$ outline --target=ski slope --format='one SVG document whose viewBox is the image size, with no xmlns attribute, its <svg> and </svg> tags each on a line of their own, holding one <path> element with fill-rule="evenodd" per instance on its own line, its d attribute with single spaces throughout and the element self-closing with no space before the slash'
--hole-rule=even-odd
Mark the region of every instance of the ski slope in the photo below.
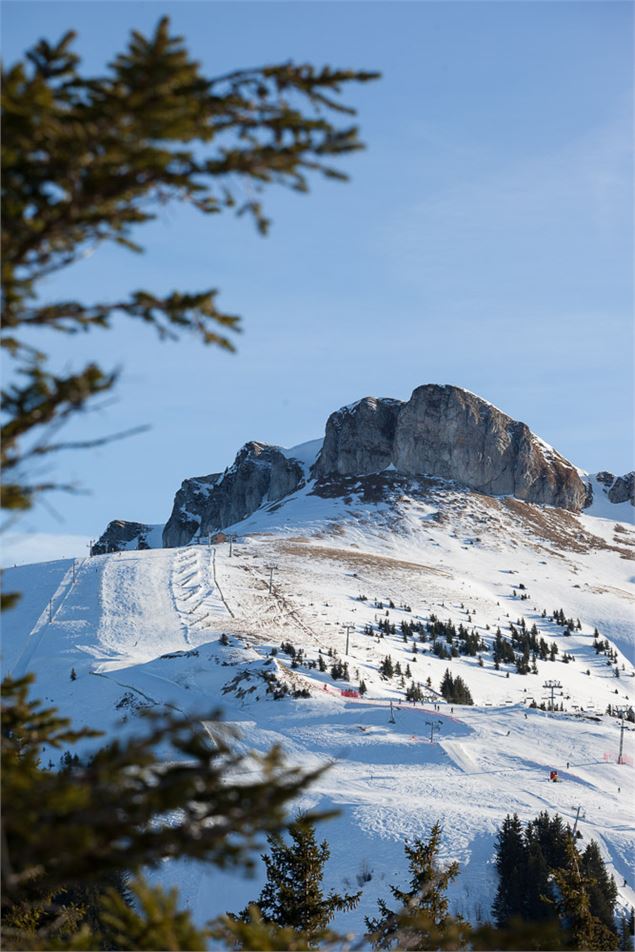
<svg viewBox="0 0 635 952">
<path fill-rule="evenodd" d="M 625 733 L 626 764 L 616 764 L 620 727 L 606 705 L 635 705 L 633 658 L 633 529 L 628 524 L 447 491 L 442 500 L 405 498 L 391 504 L 365 502 L 362 493 L 329 499 L 311 496 L 308 487 L 279 506 L 264 508 L 239 525 L 231 558 L 228 544 L 125 552 L 78 561 L 23 567 L 7 572 L 7 585 L 24 591 L 22 602 L 5 617 L 2 660 L 6 674 L 36 673 L 37 692 L 75 720 L 118 735 L 138 729 L 138 709 L 167 705 L 205 717 L 220 706 L 226 721 L 239 729 L 241 749 L 264 751 L 279 742 L 291 760 L 309 768 L 328 762 L 330 768 L 297 806 L 341 811 L 322 827 L 333 853 L 326 871 L 326 885 L 364 891 L 359 908 L 338 917 L 337 928 L 358 933 L 391 882 L 404 881 L 403 838 L 427 833 L 436 820 L 443 821 L 443 856 L 460 861 L 462 873 L 449 890 L 454 910 L 476 921 L 488 918 L 495 880 L 491 859 L 496 831 L 506 813 L 516 811 L 524 821 L 547 809 L 572 821 L 580 807 L 583 843 L 595 837 L 616 879 L 622 905 L 635 904 L 632 867 L 633 732 Z M 473 627 L 487 641 L 522 617 L 574 661 L 537 661 L 538 674 L 519 675 L 507 664 L 496 670 L 491 656 L 439 659 L 427 641 L 414 650 L 400 635 L 399 621 L 429 620 L 431 614 Z M 164 865 L 156 877 L 177 886 L 199 922 L 257 897 L 263 870 L 252 880 L 183 862 Z M 383 681 L 377 668 L 387 653 L 433 694 L 425 704 L 407 704 L 398 678 Z M 452 706 L 435 697 L 446 667 L 466 680 L 475 702 L 473 707 Z M 551 714 L 529 706 L 545 699 L 544 681 L 559 680 L 564 711 Z M 302 649 L 307 662 L 324 655 L 328 670 L 292 665 L 292 658 L 279 649 L 283 641 Z M 308 690 L 310 697 L 272 699 L 264 674 L 292 690 Z M 351 683 L 331 679 L 329 649 L 349 664 Z M 617 652 L 617 667 L 592 648 L 595 627 Z M 549 617 L 556 607 L 581 622 L 570 636 Z M 363 633 L 387 614 L 398 630 L 394 636 Z M 369 689 L 364 698 L 342 696 L 342 689 L 355 688 L 362 678 Z M 551 769 L 558 770 L 561 783 L 548 782 Z"/>
</svg>

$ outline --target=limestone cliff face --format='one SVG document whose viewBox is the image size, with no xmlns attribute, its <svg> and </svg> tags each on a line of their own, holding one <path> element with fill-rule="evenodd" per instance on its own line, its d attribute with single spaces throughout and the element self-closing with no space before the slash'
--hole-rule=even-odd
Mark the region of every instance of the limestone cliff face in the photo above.
<svg viewBox="0 0 635 952">
<path fill-rule="evenodd" d="M 350 407 L 343 408 L 331 414 L 327 422 L 324 443 L 313 472 L 317 476 L 337 474 L 344 475 L 360 475 L 381 471 L 392 463 L 396 425 L 402 402 L 394 399 L 366 397 Z"/>
<path fill-rule="evenodd" d="M 396 470 L 409 474 L 427 473 L 454 480 L 485 493 L 495 495 L 512 495 L 522 500 L 574 510 L 581 510 L 586 498 L 586 489 L 575 467 L 536 437 L 525 424 L 514 420 L 484 400 L 460 388 L 448 386 L 427 385 L 416 389 L 400 412 L 395 439 L 394 462 Z"/>
<path fill-rule="evenodd" d="M 324 446 L 313 471 L 314 476 L 365 474 L 390 468 L 407 475 L 431 475 L 453 480 L 484 493 L 515 496 L 526 501 L 578 510 L 586 503 L 586 489 L 575 467 L 536 437 L 525 424 L 515 421 L 484 400 L 458 387 L 426 385 L 416 389 L 408 402 L 368 398 L 331 415 L 327 423 Z"/>
<path fill-rule="evenodd" d="M 195 535 L 203 538 L 241 520 L 256 510 L 265 502 L 278 500 L 297 489 L 305 480 L 301 462 L 288 458 L 276 447 L 256 442 L 251 442 L 243 446 L 231 467 L 223 473 L 184 481 L 175 498 L 173 510 L 163 532 L 163 543 L 167 548 L 187 544 Z"/>
</svg>

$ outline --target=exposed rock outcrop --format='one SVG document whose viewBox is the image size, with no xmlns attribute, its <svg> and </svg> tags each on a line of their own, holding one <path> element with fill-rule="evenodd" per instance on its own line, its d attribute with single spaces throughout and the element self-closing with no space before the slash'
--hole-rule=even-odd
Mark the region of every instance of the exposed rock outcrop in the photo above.
<svg viewBox="0 0 635 952">
<path fill-rule="evenodd" d="M 616 478 L 614 474 L 607 471 L 604 471 L 597 473 L 595 478 L 608 490 L 614 483 Z"/>
<path fill-rule="evenodd" d="M 536 437 L 525 424 L 514 420 L 484 400 L 458 387 L 426 385 L 416 389 L 408 402 L 368 398 L 329 416 L 324 445 L 313 471 L 314 476 L 365 474 L 390 468 L 407 475 L 430 475 L 454 480 L 479 491 L 495 495 L 512 495 L 526 501 L 578 510 L 586 503 L 586 489 L 575 467 Z"/>
<path fill-rule="evenodd" d="M 555 506 L 573 510 L 581 510 L 586 498 L 586 489 L 575 467 L 536 437 L 525 424 L 514 420 L 484 400 L 460 388 L 449 386 L 428 385 L 417 388 L 400 412 L 396 431 L 393 463 L 397 471 L 413 475 L 425 473 L 455 480 L 479 491 L 493 495 L 512 495 L 525 501 Z"/>
<path fill-rule="evenodd" d="M 297 489 L 304 481 L 303 467 L 299 461 L 287 457 L 279 448 L 256 442 L 249 442 L 239 451 L 232 466 L 222 474 L 185 480 L 176 496 L 172 513 L 163 531 L 163 545 L 169 547 L 187 544 L 194 536 L 203 537 L 240 521 L 260 507 L 265 502 L 277 501 Z"/>
<path fill-rule="evenodd" d="M 624 502 L 629 502 L 635 506 L 635 471 L 631 471 L 623 476 L 617 477 L 608 492 L 608 497 L 611 502 L 616 504 Z"/>
<path fill-rule="evenodd" d="M 167 547 L 174 547 L 187 544 L 200 530 L 202 518 L 207 506 L 210 493 L 223 474 L 216 473 L 205 476 L 193 477 L 183 481 L 180 488 L 176 493 L 171 514 L 163 530 L 163 544 Z"/>
<path fill-rule="evenodd" d="M 388 398 L 366 397 L 349 407 L 345 407 L 331 414 L 327 422 L 324 442 L 313 472 L 317 477 L 335 474 L 344 475 L 359 475 L 382 471 L 391 464 L 398 416 L 403 405 L 401 401 Z"/>
<path fill-rule="evenodd" d="M 627 502 L 635 506 L 635 471 L 630 472 L 622 476 L 617 477 L 612 473 L 605 471 L 596 474 L 595 479 L 602 484 L 603 490 L 610 502 L 616 504 Z"/>
<path fill-rule="evenodd" d="M 147 535 L 151 532 L 153 527 L 146 524 L 122 520 L 114 520 L 109 523 L 106 529 L 91 549 L 91 555 L 99 555 L 131 548 L 148 548 Z"/>
</svg>

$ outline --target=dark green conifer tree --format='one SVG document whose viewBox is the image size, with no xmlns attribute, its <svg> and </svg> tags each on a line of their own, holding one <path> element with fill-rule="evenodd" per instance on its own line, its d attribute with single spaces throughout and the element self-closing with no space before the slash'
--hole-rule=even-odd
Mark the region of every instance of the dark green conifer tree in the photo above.
<svg viewBox="0 0 635 952">
<path fill-rule="evenodd" d="M 444 868 L 440 865 L 438 857 L 442 829 L 439 823 L 434 823 L 428 841 L 418 838 L 404 845 L 411 879 L 405 890 L 391 884 L 390 890 L 398 905 L 396 909 L 391 909 L 383 899 L 378 901 L 379 917 L 366 919 L 369 939 L 376 949 L 406 948 L 412 950 L 438 949 L 441 933 L 453 931 L 463 924 L 449 915 L 446 891 L 449 884 L 458 874 L 459 866 L 455 861 Z"/>
<path fill-rule="evenodd" d="M 388 679 L 394 676 L 395 671 L 391 656 L 387 655 L 383 660 L 380 665 L 380 673 L 383 677 Z"/>
<path fill-rule="evenodd" d="M 454 685 L 453 696 L 450 700 L 455 704 L 472 705 L 473 701 L 471 694 L 467 685 L 461 677 L 457 676 L 454 681 Z"/>
<path fill-rule="evenodd" d="M 567 859 L 566 866 L 553 872 L 558 895 L 558 911 L 563 925 L 572 935 L 573 948 L 587 952 L 611 952 L 616 949 L 618 940 L 614 927 L 610 929 L 592 913 L 590 895 L 592 880 L 582 870 L 579 855 L 572 836 L 568 838 L 566 849 Z"/>
<path fill-rule="evenodd" d="M 440 686 L 441 695 L 450 703 L 472 705 L 473 701 L 471 694 L 467 685 L 460 676 L 453 677 L 447 667 Z"/>
<path fill-rule="evenodd" d="M 524 919 L 531 921 L 542 921 L 558 919 L 553 901 L 553 894 L 550 881 L 550 871 L 539 842 L 526 831 L 526 866 L 523 878 L 525 882 L 524 910 Z"/>
<path fill-rule="evenodd" d="M 597 842 L 592 840 L 582 853 L 580 863 L 582 874 L 589 878 L 589 896 L 591 913 L 597 918 L 609 929 L 615 932 L 615 909 L 618 893 L 614 878 L 609 875 L 599 849 Z"/>
<path fill-rule="evenodd" d="M 445 672 L 440 685 L 440 690 L 441 694 L 446 700 L 450 701 L 453 699 L 454 687 L 454 680 L 448 668 L 446 668 Z"/>
<path fill-rule="evenodd" d="M 317 844 L 314 825 L 306 816 L 300 816 L 288 826 L 290 842 L 286 842 L 282 835 L 276 834 L 268 838 L 270 853 L 263 856 L 267 874 L 266 882 L 256 903 L 249 906 L 238 917 L 246 922 L 258 915 L 267 924 L 290 928 L 310 945 L 314 945 L 327 934 L 327 929 L 336 911 L 354 909 L 362 893 L 341 895 L 332 890 L 325 896 L 322 885 L 325 865 L 330 854 L 327 841 Z"/>
<path fill-rule="evenodd" d="M 569 855 L 567 844 L 571 837 L 571 830 L 560 815 L 556 813 L 552 818 L 547 811 L 542 811 L 537 817 L 528 823 L 526 833 L 528 840 L 536 840 L 539 844 L 546 863 L 550 870 L 558 869 L 566 866 Z"/>
<path fill-rule="evenodd" d="M 617 895 L 614 881 L 609 877 L 596 844 L 592 841 L 581 856 L 577 848 L 571 830 L 557 814 L 553 818 L 545 811 L 526 825 L 524 832 L 518 816 L 506 817 L 498 836 L 496 864 L 500 879 L 493 911 L 500 930 L 513 930 L 519 925 L 537 924 L 535 935 L 529 948 L 567 948 L 583 950 L 607 950 L 616 948 L 619 942 L 614 919 L 614 908 Z M 504 945 L 503 948 L 521 948 L 515 945 Z M 543 944 L 547 935 L 552 945 Z"/>
<path fill-rule="evenodd" d="M 496 923 L 500 926 L 505 926 L 514 918 L 524 916 L 526 887 L 524 872 L 527 864 L 527 846 L 521 822 L 517 814 L 507 815 L 498 834 L 496 846 L 495 863 L 499 878 L 499 883 L 493 906 L 493 913 Z"/>
</svg>

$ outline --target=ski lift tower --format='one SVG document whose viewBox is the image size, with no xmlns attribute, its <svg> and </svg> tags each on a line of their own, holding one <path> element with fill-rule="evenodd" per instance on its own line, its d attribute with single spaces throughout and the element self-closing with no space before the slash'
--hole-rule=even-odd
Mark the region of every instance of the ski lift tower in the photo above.
<svg viewBox="0 0 635 952">
<path fill-rule="evenodd" d="M 572 809 L 576 810 L 576 814 L 574 824 L 572 830 L 572 835 L 575 840 L 578 824 L 580 819 L 585 819 L 586 814 L 582 810 L 581 805 L 573 805 Z"/>
<path fill-rule="evenodd" d="M 274 571 L 278 569 L 277 564 L 270 563 L 265 566 L 269 571 L 269 577 L 268 590 L 271 595 L 273 586 L 273 575 Z"/>
<path fill-rule="evenodd" d="M 562 697 L 563 693 L 561 681 L 553 680 L 548 680 L 543 683 L 543 688 L 549 692 L 549 705 L 548 709 L 551 711 L 555 711 L 555 699 L 556 695 Z"/>
<path fill-rule="evenodd" d="M 349 655 L 350 633 L 355 630 L 355 625 L 348 623 L 343 623 L 342 626 L 346 633 L 346 649 L 345 653 L 347 657 Z"/>
<path fill-rule="evenodd" d="M 426 725 L 430 726 L 430 743 L 434 743 L 434 736 L 435 730 L 438 734 L 440 732 L 442 724 L 442 720 L 434 720 L 432 721 L 426 720 Z"/>
<path fill-rule="evenodd" d="M 620 734 L 619 749 L 617 761 L 617 764 L 621 764 L 625 763 L 623 752 L 624 744 L 624 732 L 628 729 L 625 724 L 625 717 L 628 711 L 627 707 L 614 708 L 615 713 L 620 719 Z"/>
</svg>

